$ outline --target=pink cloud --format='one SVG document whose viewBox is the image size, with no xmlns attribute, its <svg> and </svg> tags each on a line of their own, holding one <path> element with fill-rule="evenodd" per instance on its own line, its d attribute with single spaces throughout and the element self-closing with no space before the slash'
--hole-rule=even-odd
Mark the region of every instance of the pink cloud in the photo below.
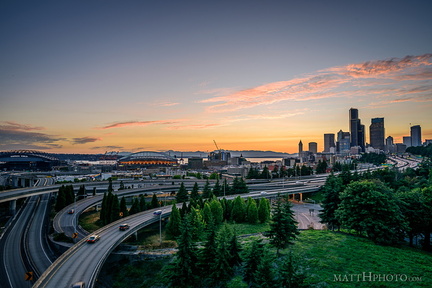
<svg viewBox="0 0 432 288">
<path fill-rule="evenodd" d="M 199 101 L 202 103 L 216 103 L 207 107 L 207 112 L 226 112 L 239 110 L 254 107 L 260 105 L 268 105 L 284 101 L 305 101 L 329 98 L 342 97 L 352 97 L 356 95 L 360 96 L 366 93 L 378 95 L 381 93 L 403 91 L 398 86 L 402 80 L 416 81 L 429 80 L 432 73 L 432 54 L 425 54 L 418 56 L 407 56 L 401 59 L 395 58 L 384 60 L 370 61 L 358 64 L 352 64 L 344 66 L 329 68 L 307 76 L 290 80 L 274 82 L 235 92 L 223 94 L 221 95 L 219 90 L 214 90 L 216 96 L 211 98 Z M 420 86 L 424 84 L 415 83 L 411 85 Z M 414 89 L 410 93 L 420 93 Z M 382 87 L 392 85 L 396 87 Z"/>
<path fill-rule="evenodd" d="M 151 121 L 135 121 L 119 122 L 97 128 L 98 129 L 107 129 L 116 128 L 131 127 L 135 127 L 146 126 L 155 124 L 160 125 L 167 125 L 174 124 L 184 121 L 182 120 L 155 120 Z"/>
</svg>

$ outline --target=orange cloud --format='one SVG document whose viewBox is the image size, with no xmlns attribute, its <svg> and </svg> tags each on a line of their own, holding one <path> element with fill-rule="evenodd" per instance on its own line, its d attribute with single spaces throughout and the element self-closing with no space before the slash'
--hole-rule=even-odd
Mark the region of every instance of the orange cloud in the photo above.
<svg viewBox="0 0 432 288">
<path fill-rule="evenodd" d="M 180 122 L 183 120 L 169 120 L 171 121 L 165 120 L 156 120 L 152 121 L 136 121 L 118 122 L 102 127 L 96 129 L 107 129 L 116 128 L 131 127 L 142 126 L 146 126 L 154 124 L 165 125 L 175 124 Z"/>
</svg>

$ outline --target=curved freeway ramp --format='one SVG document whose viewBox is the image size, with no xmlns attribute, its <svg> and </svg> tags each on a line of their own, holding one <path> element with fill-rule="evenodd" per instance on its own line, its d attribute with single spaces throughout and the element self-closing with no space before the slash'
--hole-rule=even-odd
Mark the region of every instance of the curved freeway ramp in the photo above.
<svg viewBox="0 0 432 288">
<path fill-rule="evenodd" d="M 50 266 L 32 287 L 48 288 L 68 287 L 73 283 L 80 281 L 84 281 L 88 287 L 93 287 L 100 270 L 110 253 L 124 240 L 138 230 L 146 226 L 159 221 L 160 217 L 155 217 L 152 212 L 158 209 L 153 209 L 130 216 L 106 226 L 98 230 L 94 234 L 100 235 L 100 240 L 92 244 L 87 243 L 88 236 L 81 240 L 75 245 L 69 249 Z M 122 222 L 126 222 L 130 225 L 130 229 L 121 232 L 118 227 Z M 171 212 L 171 207 L 165 207 L 161 218 L 168 217 Z"/>
</svg>

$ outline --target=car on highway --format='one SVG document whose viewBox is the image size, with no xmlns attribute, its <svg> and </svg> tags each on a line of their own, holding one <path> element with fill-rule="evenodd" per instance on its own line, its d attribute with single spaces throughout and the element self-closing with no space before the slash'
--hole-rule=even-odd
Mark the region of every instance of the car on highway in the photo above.
<svg viewBox="0 0 432 288">
<path fill-rule="evenodd" d="M 129 225 L 126 223 L 122 223 L 124 224 L 119 225 L 119 230 L 123 231 L 129 229 Z"/>
<path fill-rule="evenodd" d="M 100 241 L 100 236 L 96 234 L 93 235 L 92 235 L 87 239 L 87 243 L 94 243 L 98 241 L 99 239 Z"/>
<path fill-rule="evenodd" d="M 152 215 L 156 216 L 160 216 L 162 214 L 162 210 L 158 210 L 152 213 L 154 214 Z"/>
<path fill-rule="evenodd" d="M 68 214 L 74 214 L 75 210 L 74 212 L 74 209 L 70 209 L 68 212 Z"/>
<path fill-rule="evenodd" d="M 71 285 L 70 287 L 73 288 L 85 288 L 85 283 L 81 281 L 79 282 L 77 282 Z"/>
<path fill-rule="evenodd" d="M 269 194 L 265 191 L 260 192 L 261 195 L 265 195 Z"/>
</svg>

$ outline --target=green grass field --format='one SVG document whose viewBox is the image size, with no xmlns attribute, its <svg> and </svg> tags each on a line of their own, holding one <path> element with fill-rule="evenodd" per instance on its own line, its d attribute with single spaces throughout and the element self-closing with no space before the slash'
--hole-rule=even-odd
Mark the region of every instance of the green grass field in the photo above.
<svg viewBox="0 0 432 288">
<path fill-rule="evenodd" d="M 399 247 L 379 246 L 368 240 L 350 235 L 328 231 L 308 230 L 301 233 L 292 250 L 303 260 L 307 271 L 307 283 L 312 284 L 316 287 L 432 287 L 432 254 L 427 253 L 406 247 Z M 387 281 L 377 281 L 383 279 Z"/>
<path fill-rule="evenodd" d="M 379 246 L 366 239 L 347 234 L 328 231 L 314 230 L 301 231 L 295 244 L 291 248 L 299 265 L 303 267 L 306 275 L 306 283 L 313 287 L 432 287 L 432 254 L 427 253 L 406 247 L 399 247 Z M 162 260 L 138 262 L 122 265 L 122 269 L 111 271 L 115 287 L 134 287 L 137 281 L 144 287 L 157 287 L 158 279 L 163 276 L 159 273 L 167 259 Z M 247 232 L 244 234 L 251 234 L 265 231 L 265 225 L 258 225 L 253 230 L 253 225 L 243 224 L 237 224 L 235 230 L 241 235 L 240 231 Z M 144 271 L 152 271 L 153 279 L 149 279 L 149 274 Z M 128 286 L 127 280 L 133 278 L 134 283 Z M 288 253 L 288 248 L 282 254 Z M 248 241 L 243 238 L 242 242 Z"/>
</svg>

